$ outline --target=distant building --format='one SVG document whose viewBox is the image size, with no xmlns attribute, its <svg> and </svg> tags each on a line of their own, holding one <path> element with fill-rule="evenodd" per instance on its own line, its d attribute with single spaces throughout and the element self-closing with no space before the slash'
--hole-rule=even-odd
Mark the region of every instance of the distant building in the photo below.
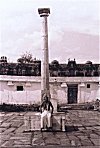
<svg viewBox="0 0 100 148">
<path fill-rule="evenodd" d="M 92 64 L 92 62 L 90 61 L 88 61 L 84 64 L 77 64 L 75 60 L 74 58 L 74 60 L 70 60 L 69 59 L 68 64 L 59 64 L 59 62 L 55 60 L 53 61 L 49 64 L 50 76 L 53 77 L 81 77 L 79 76 L 84 77 L 98 77 L 100 74 L 100 65 L 98 64 Z M 21 62 L 15 63 L 8 63 L 7 61 L 7 57 L 2 56 L 0 60 L 0 75 L 8 75 L 25 76 L 41 76 L 41 61 L 39 60 L 33 59 L 35 60 L 31 63 L 19 63 Z"/>
<path fill-rule="evenodd" d="M 59 104 L 63 104 L 81 103 L 95 101 L 98 97 L 100 100 L 100 93 L 99 95 L 100 85 L 100 78 L 99 80 L 100 72 L 100 64 L 94 64 L 90 61 L 88 61 L 84 64 L 77 64 L 75 60 L 76 59 L 72 60 L 69 59 L 67 64 L 61 64 L 56 60 L 52 61 L 49 65 L 50 79 L 50 87 L 51 97 L 52 99 L 56 99 Z M 40 86 L 41 80 L 41 61 L 39 60 L 34 59 L 32 63 L 20 63 L 22 62 L 14 63 L 8 63 L 7 61 L 7 57 L 2 56 L 0 60 L 0 90 L 1 98 L 0 102 L 3 103 L 3 102 L 8 103 L 24 103 L 22 104 L 31 103 L 40 103 L 41 99 L 41 84 Z"/>
<path fill-rule="evenodd" d="M 32 63 L 20 63 L 22 62 L 14 63 L 8 63 L 7 61 L 7 57 L 3 57 L 5 56 L 1 57 L 0 62 L 0 75 L 11 75 L 15 76 L 13 75 L 20 76 L 40 76 L 41 74 L 41 61 L 39 60 L 34 59 Z"/>
</svg>

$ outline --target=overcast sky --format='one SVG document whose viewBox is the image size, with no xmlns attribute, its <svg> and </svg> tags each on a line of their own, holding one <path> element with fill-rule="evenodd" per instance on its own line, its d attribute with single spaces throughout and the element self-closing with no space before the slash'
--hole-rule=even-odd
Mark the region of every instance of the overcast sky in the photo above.
<svg viewBox="0 0 100 148">
<path fill-rule="evenodd" d="M 89 60 L 95 63 L 99 63 L 99 0 L 0 0 L 0 9 L 1 31 L 0 55 L 1 56 L 7 56 L 10 62 L 16 62 L 19 57 L 23 54 L 27 52 L 31 52 L 34 58 L 41 59 L 41 53 L 42 55 L 41 46 L 41 19 L 38 13 L 38 8 L 45 7 L 50 7 L 51 13 L 48 19 L 49 41 L 49 52 L 50 62 L 55 59 L 62 63 L 67 63 L 69 58 L 72 60 L 75 58 L 77 63 L 84 63 Z"/>
</svg>

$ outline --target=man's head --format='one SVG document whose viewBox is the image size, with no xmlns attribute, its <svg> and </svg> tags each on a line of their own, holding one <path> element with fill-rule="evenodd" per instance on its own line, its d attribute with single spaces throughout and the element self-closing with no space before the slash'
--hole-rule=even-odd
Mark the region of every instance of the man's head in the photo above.
<svg viewBox="0 0 100 148">
<path fill-rule="evenodd" d="M 48 96 L 45 96 L 44 99 L 45 102 L 48 102 Z"/>
</svg>

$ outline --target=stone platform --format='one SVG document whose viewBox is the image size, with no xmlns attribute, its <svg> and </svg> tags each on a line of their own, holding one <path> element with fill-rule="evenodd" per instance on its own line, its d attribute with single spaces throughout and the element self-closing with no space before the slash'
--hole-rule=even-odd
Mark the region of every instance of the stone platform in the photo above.
<svg viewBox="0 0 100 148">
<path fill-rule="evenodd" d="M 24 121 L 25 116 L 27 113 L 25 112 L 16 113 L 12 112 L 8 113 L 9 112 L 2 112 L 0 115 L 0 125 L 1 123 L 0 130 L 0 146 L 3 147 L 11 148 L 14 147 L 21 147 L 19 148 L 28 147 L 53 148 L 57 147 L 58 148 L 62 148 L 66 147 L 71 148 L 99 148 L 100 146 L 100 112 L 96 111 L 75 110 L 74 110 L 68 110 L 68 112 L 66 114 L 66 123 L 65 121 L 66 127 L 66 131 L 64 132 L 59 131 L 57 132 L 42 132 L 38 131 L 24 132 L 25 128 Z M 31 112 L 27 112 L 29 113 L 27 114 L 31 114 Z"/>
<path fill-rule="evenodd" d="M 36 113 L 32 112 L 30 113 L 26 113 L 24 117 L 25 132 L 26 131 L 32 131 L 41 130 L 41 113 Z M 56 112 L 52 114 L 51 122 L 52 124 L 52 131 L 65 131 L 65 125 L 66 113 L 64 112 Z M 46 124 L 46 120 L 45 118 L 45 122 Z M 46 129 L 46 125 L 45 123 L 45 127 Z"/>
</svg>

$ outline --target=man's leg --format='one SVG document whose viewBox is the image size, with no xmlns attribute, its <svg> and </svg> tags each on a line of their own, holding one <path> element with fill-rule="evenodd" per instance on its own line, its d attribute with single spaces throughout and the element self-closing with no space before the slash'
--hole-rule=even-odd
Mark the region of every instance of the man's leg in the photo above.
<svg viewBox="0 0 100 148">
<path fill-rule="evenodd" d="M 48 128 L 52 127 L 51 126 L 51 113 L 49 111 L 47 115 L 48 123 Z"/>
<path fill-rule="evenodd" d="M 41 115 L 41 129 L 45 128 L 44 127 L 44 118 L 47 114 L 47 111 L 44 111 Z"/>
</svg>

